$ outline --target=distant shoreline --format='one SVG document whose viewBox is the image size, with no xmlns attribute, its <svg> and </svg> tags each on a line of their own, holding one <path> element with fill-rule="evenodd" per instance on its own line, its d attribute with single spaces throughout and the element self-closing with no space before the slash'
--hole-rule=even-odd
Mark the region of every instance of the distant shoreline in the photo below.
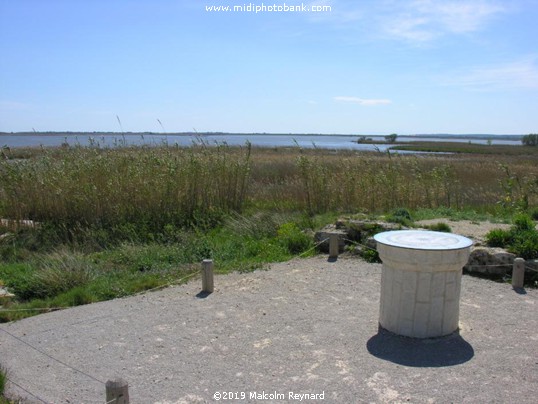
<svg viewBox="0 0 538 404">
<path fill-rule="evenodd" d="M 123 132 L 85 132 L 63 131 L 47 131 L 43 132 L 0 132 L 0 136 L 64 136 L 68 137 L 83 136 L 103 136 L 107 137 L 111 136 L 115 137 L 130 136 L 180 136 L 199 136 L 228 136 L 233 135 L 248 136 L 290 136 L 294 137 L 309 136 L 329 137 L 334 136 L 342 136 L 354 138 L 367 137 L 384 139 L 386 135 L 356 134 L 342 134 L 296 133 L 266 133 L 256 132 L 252 133 L 226 132 Z M 452 139 L 471 140 L 475 139 L 479 140 L 490 139 L 520 141 L 524 135 L 520 134 L 459 134 L 438 133 L 434 134 L 406 134 L 398 135 L 398 138 L 423 138 Z"/>
</svg>

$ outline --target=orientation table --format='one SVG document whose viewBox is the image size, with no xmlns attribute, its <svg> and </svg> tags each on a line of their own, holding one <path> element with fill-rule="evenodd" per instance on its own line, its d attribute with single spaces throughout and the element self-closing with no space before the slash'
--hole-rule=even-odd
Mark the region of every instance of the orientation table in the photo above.
<svg viewBox="0 0 538 404">
<path fill-rule="evenodd" d="M 377 250 L 383 263 L 381 285 L 379 325 L 383 328 L 396 334 L 409 337 L 426 338 L 445 336 L 458 330 L 459 318 L 459 309 L 462 269 L 468 260 L 472 241 L 465 237 L 451 233 L 417 230 L 400 230 L 380 233 L 374 236 L 377 243 Z"/>
</svg>

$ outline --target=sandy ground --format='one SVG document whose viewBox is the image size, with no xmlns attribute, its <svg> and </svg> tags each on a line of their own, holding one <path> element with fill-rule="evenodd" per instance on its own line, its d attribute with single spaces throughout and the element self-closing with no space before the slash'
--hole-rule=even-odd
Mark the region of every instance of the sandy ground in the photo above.
<svg viewBox="0 0 538 404">
<path fill-rule="evenodd" d="M 399 337 L 377 329 L 381 266 L 352 258 L 340 258 L 335 262 L 328 262 L 326 256 L 275 264 L 269 271 L 215 277 L 216 292 L 204 297 L 199 295 L 201 282 L 198 278 L 184 285 L 142 295 L 45 314 L 13 323 L 0 325 L 0 363 L 7 367 L 12 380 L 47 403 L 105 403 L 105 381 L 119 376 L 128 382 L 131 403 L 310 402 L 346 403 L 535 403 L 538 386 L 538 289 L 517 293 L 508 285 L 467 276 L 463 276 L 459 333 L 444 338 L 421 340 Z M 9 392 L 40 402 L 10 383 Z M 318 394 L 317 400 L 289 394 Z"/>
</svg>

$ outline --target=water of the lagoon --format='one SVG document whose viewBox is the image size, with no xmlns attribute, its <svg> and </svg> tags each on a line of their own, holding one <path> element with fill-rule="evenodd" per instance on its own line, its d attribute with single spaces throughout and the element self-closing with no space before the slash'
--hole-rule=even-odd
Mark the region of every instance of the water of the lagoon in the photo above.
<svg viewBox="0 0 538 404">
<path fill-rule="evenodd" d="M 119 134 L 102 135 L 98 134 L 94 135 L 85 133 L 68 135 L 62 134 L 0 134 L 0 146 L 19 147 L 58 146 L 63 144 L 100 147 L 114 147 L 128 145 L 147 145 L 151 146 L 162 145 L 171 145 L 188 146 L 202 141 L 210 145 L 226 143 L 235 146 L 241 146 L 249 142 L 254 146 L 263 147 L 292 147 L 332 149 L 333 150 L 340 149 L 372 151 L 384 151 L 395 144 L 387 145 L 383 136 L 367 136 L 380 143 L 376 144 L 368 144 L 356 143 L 360 136 L 346 135 L 286 135 L 264 134 L 205 134 L 197 136 L 181 134 L 127 134 L 123 136 Z M 490 138 L 491 144 L 522 145 L 520 140 L 495 139 L 495 134 L 488 138 L 472 139 L 452 137 L 398 137 L 403 141 L 437 141 L 468 142 L 486 144 Z"/>
</svg>

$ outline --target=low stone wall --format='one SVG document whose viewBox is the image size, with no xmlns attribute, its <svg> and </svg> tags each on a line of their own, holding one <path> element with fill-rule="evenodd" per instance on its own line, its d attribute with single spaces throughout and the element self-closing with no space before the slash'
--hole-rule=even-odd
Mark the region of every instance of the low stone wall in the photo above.
<svg viewBox="0 0 538 404">
<path fill-rule="evenodd" d="M 319 245 L 319 250 L 325 253 L 329 253 L 329 243 L 327 239 L 333 234 L 337 234 L 339 238 L 339 248 L 340 252 L 344 251 L 347 245 L 351 246 L 357 243 L 356 249 L 359 251 L 363 248 L 367 248 L 376 249 L 376 244 L 373 238 L 374 234 L 385 231 L 398 230 L 404 230 L 408 228 L 398 224 L 379 221 L 361 220 L 352 220 L 340 219 L 334 224 L 329 225 L 318 231 L 314 236 L 316 243 L 324 242 Z M 499 279 L 507 275 L 511 274 L 513 265 L 516 255 L 509 252 L 501 248 L 492 248 L 483 246 L 479 242 L 471 248 L 471 253 L 467 263 L 463 268 L 466 273 L 475 274 Z M 538 269 L 538 260 L 528 260 L 526 263 L 526 275 L 534 275 Z"/>
</svg>

